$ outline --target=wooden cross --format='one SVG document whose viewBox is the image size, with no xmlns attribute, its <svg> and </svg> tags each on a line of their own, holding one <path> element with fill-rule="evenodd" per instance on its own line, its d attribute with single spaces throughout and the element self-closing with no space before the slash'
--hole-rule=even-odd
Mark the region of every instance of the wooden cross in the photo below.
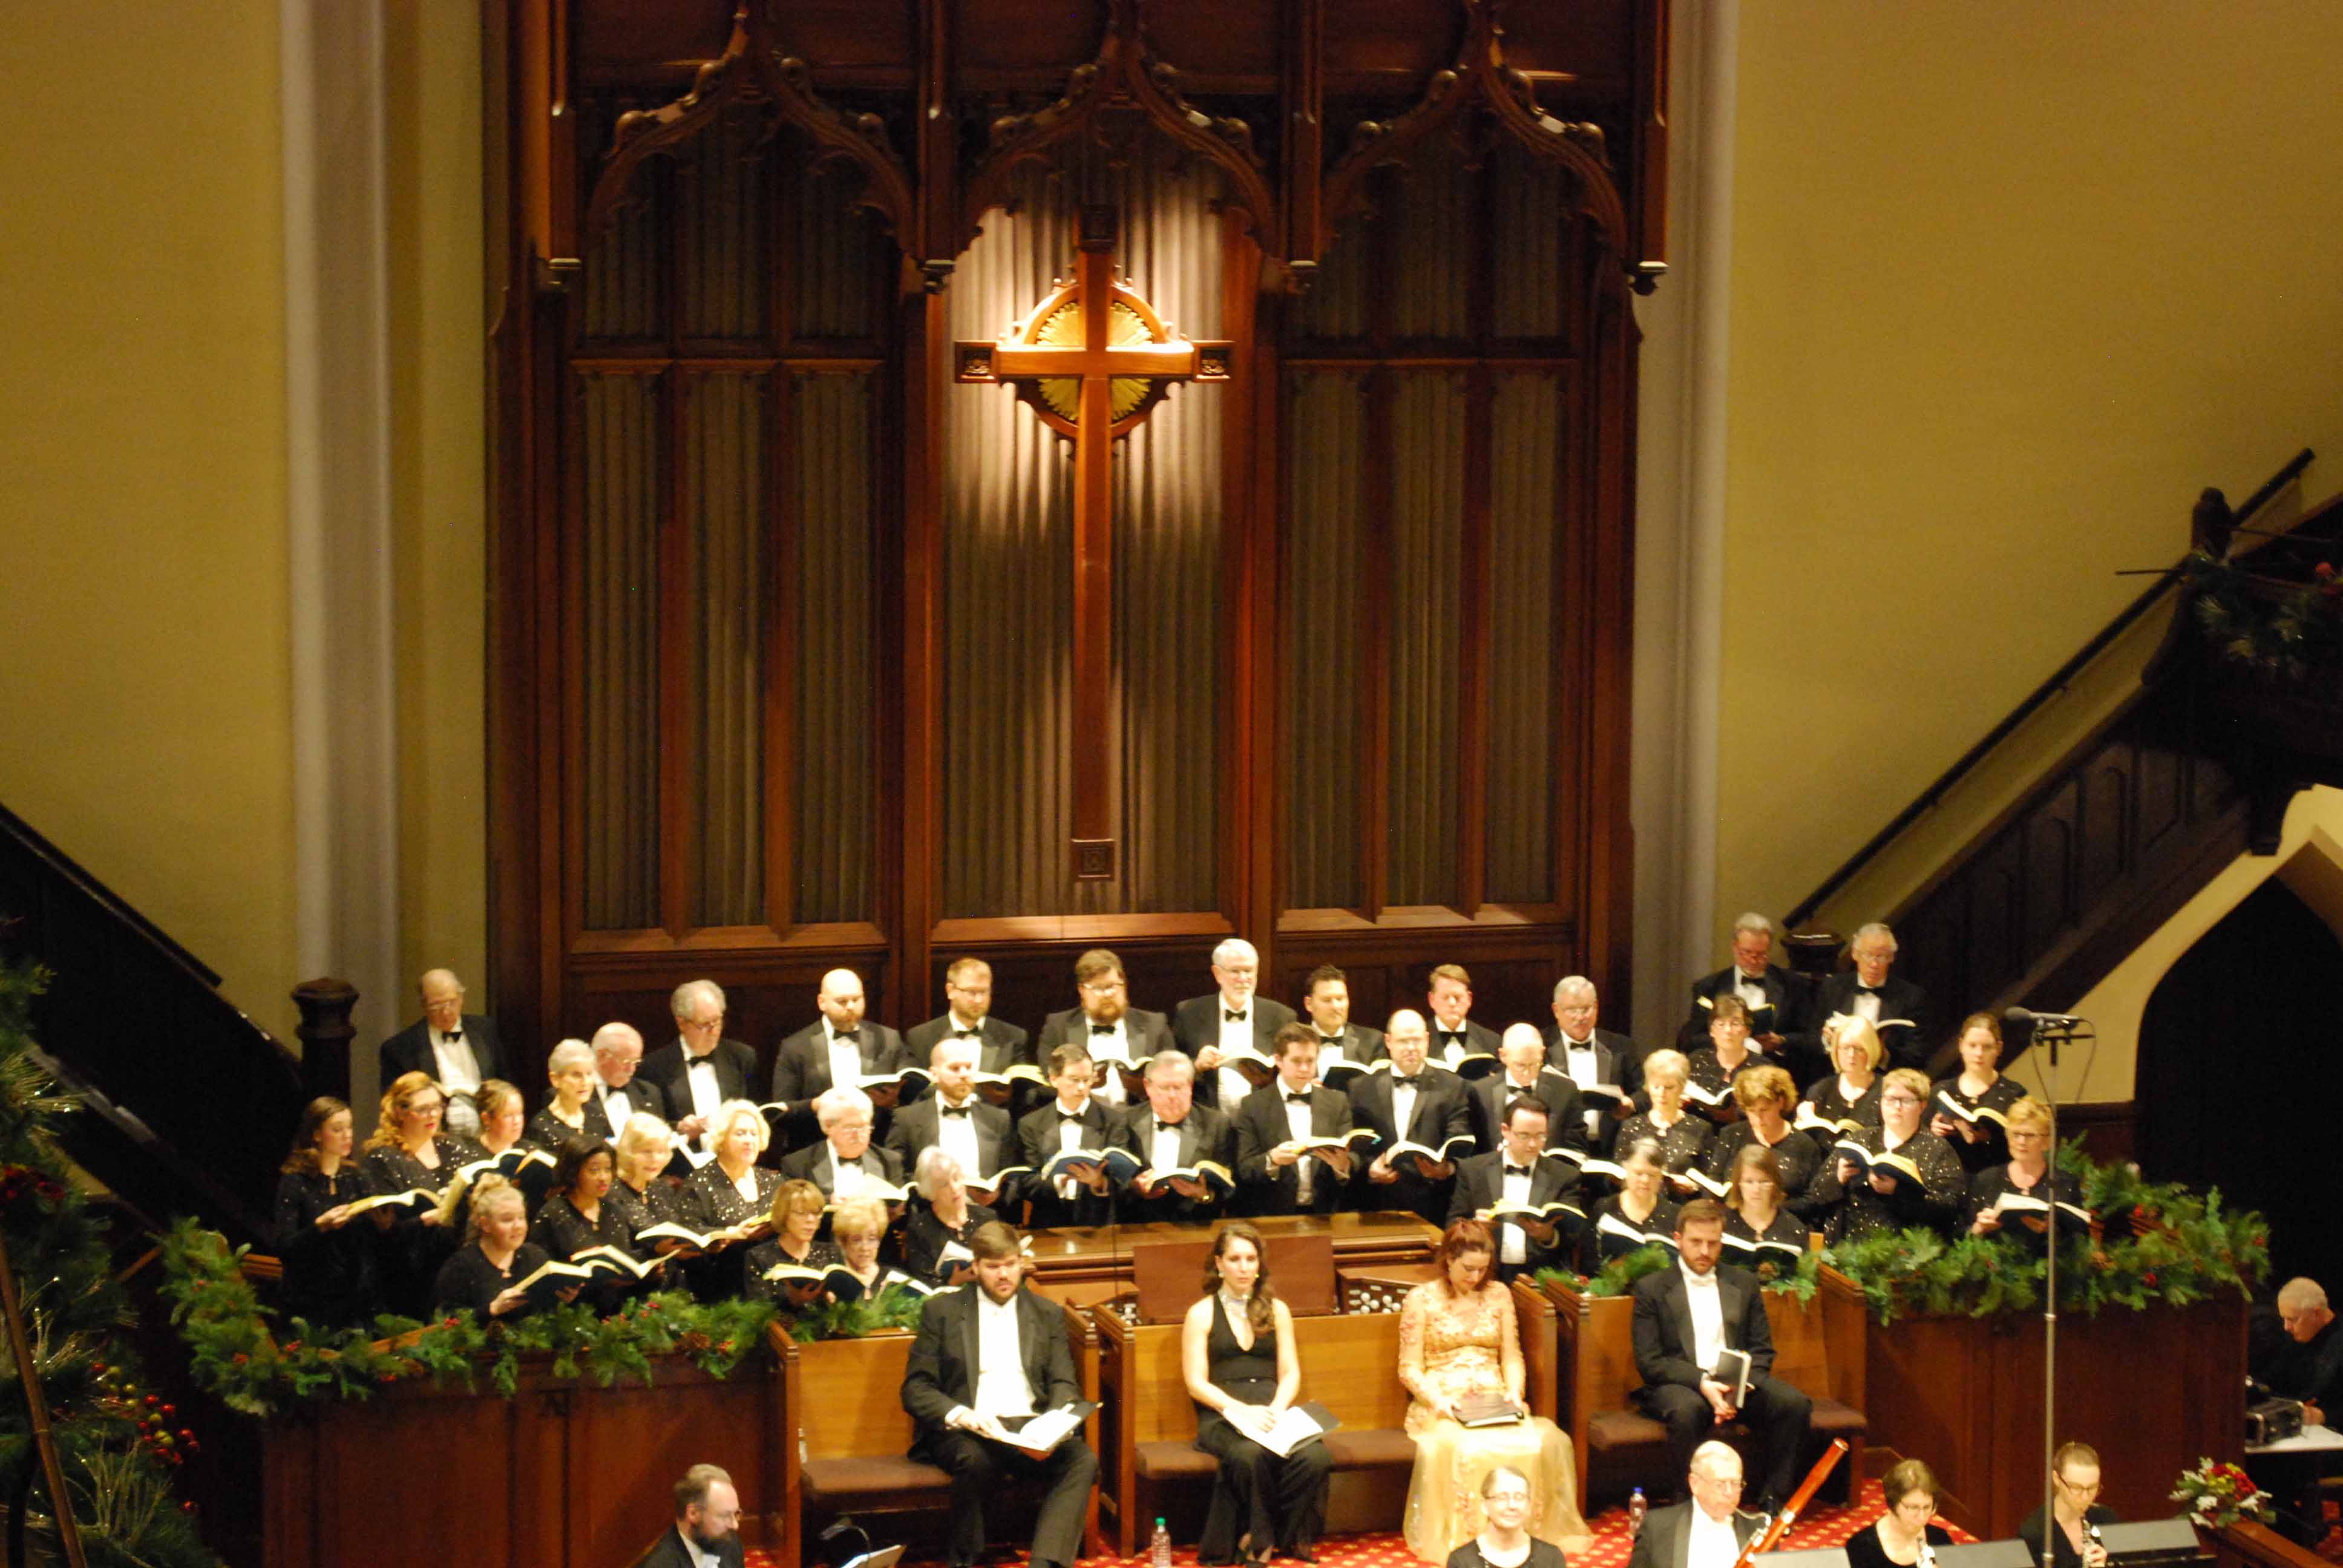
<svg viewBox="0 0 2343 1568">
<path fill-rule="evenodd" d="M 1079 880 L 1114 878 L 1117 859 L 1110 778 L 1109 674 L 1111 656 L 1111 443 L 1144 420 L 1175 380 L 1225 381 L 1231 377 L 1231 343 L 1191 341 L 1168 330 L 1145 301 L 1112 275 L 1116 215 L 1111 206 L 1084 206 L 1079 215 L 1077 270 L 996 342 L 960 342 L 955 347 L 958 382 L 1011 384 L 1046 423 L 1075 442 L 1072 779 L 1074 867 Z"/>
</svg>

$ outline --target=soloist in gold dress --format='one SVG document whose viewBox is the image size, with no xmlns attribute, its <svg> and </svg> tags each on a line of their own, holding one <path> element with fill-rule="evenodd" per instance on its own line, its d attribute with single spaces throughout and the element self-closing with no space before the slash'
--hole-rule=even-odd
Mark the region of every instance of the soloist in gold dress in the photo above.
<svg viewBox="0 0 2343 1568">
<path fill-rule="evenodd" d="M 1591 1534 L 1575 1503 L 1574 1467 L 1569 1438 L 1550 1421 L 1535 1417 L 1510 1426 L 1468 1429 L 1432 1411 L 1429 1399 L 1452 1400 L 1477 1392 L 1522 1395 L 1524 1375 L 1514 1309 L 1509 1290 L 1493 1282 L 1471 1294 L 1458 1295 L 1443 1280 L 1414 1286 L 1404 1301 L 1401 1323 L 1399 1375 L 1412 1396 L 1404 1428 L 1416 1442 L 1417 1454 L 1404 1515 L 1403 1537 L 1413 1554 L 1427 1562 L 1444 1563 L 1450 1553 L 1485 1527 L 1480 1485 L 1490 1468 L 1508 1462 L 1530 1479 L 1534 1511 L 1526 1527 L 1530 1534 L 1574 1555 L 1591 1545 Z"/>
</svg>

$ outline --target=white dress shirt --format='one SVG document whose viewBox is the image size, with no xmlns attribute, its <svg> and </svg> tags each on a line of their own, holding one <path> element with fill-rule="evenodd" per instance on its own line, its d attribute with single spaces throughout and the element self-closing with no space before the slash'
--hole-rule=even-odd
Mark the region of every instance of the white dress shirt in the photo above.
<svg viewBox="0 0 2343 1568">
<path fill-rule="evenodd" d="M 869 1179 L 858 1161 L 848 1161 L 833 1144 L 830 1149 L 830 1157 L 833 1171 L 832 1201 L 859 1196 L 863 1192 Z"/>
<path fill-rule="evenodd" d="M 1079 1105 L 1069 1109 L 1061 1100 L 1052 1101 L 1051 1110 L 1058 1117 L 1058 1151 L 1080 1150 L 1085 1129 L 1081 1122 L 1065 1119 L 1086 1115 L 1089 1101 L 1087 1095 Z M 1059 1196 L 1069 1201 L 1076 1198 L 1081 1189 L 1080 1183 L 1071 1176 L 1060 1176 L 1055 1184 Z"/>
<path fill-rule="evenodd" d="M 1394 1074 L 1393 1090 L 1393 1119 L 1396 1138 L 1403 1141 L 1409 1138 L 1418 1095 L 1421 1091 L 1417 1086 L 1402 1083 Z"/>
<path fill-rule="evenodd" d="M 980 1287 L 969 1287 L 975 1291 L 979 1332 L 979 1371 L 974 1393 L 974 1410 L 980 1414 L 996 1418 L 1036 1414 L 1021 1352 L 1021 1339 L 1015 1295 L 1006 1303 L 998 1303 Z"/>
<path fill-rule="evenodd" d="M 863 1070 L 859 1035 L 840 1035 L 833 1030 L 827 1037 L 832 1087 L 859 1087 Z"/>
<path fill-rule="evenodd" d="M 687 1081 L 691 1096 L 693 1113 L 710 1123 L 709 1130 L 699 1136 L 703 1147 L 711 1147 L 708 1142 L 715 1114 L 724 1101 L 711 1050 L 707 1055 L 695 1057 L 686 1053 Z"/>
<path fill-rule="evenodd" d="M 1573 1043 L 1566 1035 L 1561 1037 L 1564 1056 L 1564 1070 L 1583 1091 L 1602 1082 L 1596 1052 L 1591 1034 L 1585 1041 Z M 1590 1101 L 1584 1111 L 1586 1131 L 1590 1137 L 1599 1137 L 1602 1111 L 1596 1102 Z"/>
<path fill-rule="evenodd" d="M 1350 1060 L 1345 1046 L 1347 1029 L 1343 1035 L 1330 1037 L 1321 1034 L 1316 1035 L 1319 1050 L 1316 1069 L 1316 1077 L 1323 1082 L 1330 1066 Z"/>
<path fill-rule="evenodd" d="M 436 1078 L 447 1100 L 446 1121 L 449 1131 L 468 1136 L 478 1135 L 480 1126 L 475 1097 L 482 1081 L 474 1050 L 468 1041 L 460 1038 L 450 1040 L 437 1026 L 427 1025 L 435 1058 Z"/>
<path fill-rule="evenodd" d="M 1850 1010 L 1853 1015 L 1876 1025 L 1880 1019 L 1882 998 L 1875 993 L 1867 994 L 1858 990 L 1850 999 Z"/>
<path fill-rule="evenodd" d="M 1282 1104 L 1291 1137 L 1296 1140 L 1306 1140 L 1313 1134 L 1313 1106 L 1305 1099 L 1300 1102 L 1287 1098 Z M 1306 1155 L 1296 1161 L 1297 1201 L 1306 1206 L 1311 1202 L 1314 1194 L 1315 1157 Z M 1273 1086 L 1282 1097 L 1291 1093 L 1281 1078 Z"/>
<path fill-rule="evenodd" d="M 628 1091 L 624 1089 L 611 1089 L 602 1087 L 601 1104 L 614 1140 L 621 1131 L 628 1118 L 632 1112 Z M 601 1086 L 598 1078 L 596 1084 Z"/>
<path fill-rule="evenodd" d="M 1153 1130 L 1150 1145 L 1149 1168 L 1157 1171 L 1177 1169 L 1182 1165 L 1181 1150 L 1185 1123 L 1167 1124 L 1150 1117 Z"/>
<path fill-rule="evenodd" d="M 1678 1268 L 1684 1278 L 1694 1332 L 1693 1360 L 1704 1373 L 1714 1370 L 1720 1353 L 1726 1348 L 1718 1283 L 1714 1268 L 1705 1273 L 1696 1273 L 1680 1260 Z"/>
<path fill-rule="evenodd" d="M 1754 1010 L 1771 1004 L 1762 977 L 1755 980 L 1735 969 L 1735 992 Z"/>
<path fill-rule="evenodd" d="M 1510 1157 L 1501 1152 L 1501 1201 L 1526 1206 L 1530 1203 L 1534 1168 L 1517 1171 L 1510 1165 Z M 1509 1264 L 1524 1264 L 1527 1261 L 1527 1232 L 1520 1224 L 1506 1222 L 1501 1226 L 1500 1261 Z"/>
<path fill-rule="evenodd" d="M 1127 1020 L 1119 1018 L 1109 1034 L 1092 1034 L 1091 1022 L 1086 1013 L 1081 1019 L 1075 1037 L 1095 1056 L 1129 1057 L 1129 1041 Z M 1110 1068 L 1105 1076 L 1105 1082 L 1092 1090 L 1097 1096 L 1112 1106 L 1130 1103 L 1119 1069 Z"/>
<path fill-rule="evenodd" d="M 1252 1014 L 1255 1001 L 1249 998 L 1241 1007 L 1233 1005 L 1223 996 L 1216 996 L 1214 1004 L 1219 1021 L 1219 1049 L 1224 1053 L 1240 1050 L 1252 1050 L 1254 1046 Z M 1234 1110 L 1252 1090 L 1252 1081 L 1237 1067 L 1224 1064 L 1218 1070 L 1219 1104 L 1232 1114 Z M 1232 1020 L 1226 1015 L 1232 1010 L 1240 1015 Z"/>
<path fill-rule="evenodd" d="M 1691 1505 L 1685 1568 L 1730 1568 L 1739 1558 L 1741 1546 L 1731 1521 L 1721 1522 L 1712 1519 L 1695 1500 Z"/>
<path fill-rule="evenodd" d="M 960 1104 L 970 1112 L 964 1115 L 947 1115 L 948 1103 L 940 1096 L 936 1099 L 939 1146 L 954 1157 L 970 1181 L 981 1178 L 977 1135 L 972 1110 L 979 1101 L 972 1094 Z"/>
</svg>

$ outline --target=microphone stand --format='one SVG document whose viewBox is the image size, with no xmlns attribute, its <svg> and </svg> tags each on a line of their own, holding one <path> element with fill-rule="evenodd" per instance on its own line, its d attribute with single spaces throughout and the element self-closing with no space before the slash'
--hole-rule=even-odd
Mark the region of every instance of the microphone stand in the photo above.
<svg viewBox="0 0 2343 1568">
<path fill-rule="evenodd" d="M 2050 1121 L 2046 1180 L 2050 1205 L 2046 1231 L 2046 1271 L 2044 1302 L 2044 1531 L 2039 1559 L 2044 1563 L 2055 1563 L 2056 1502 L 2054 1461 L 2056 1449 L 2055 1375 L 2059 1238 L 2056 1182 L 2060 1171 L 2058 1132 L 2058 1049 L 2090 1026 L 2080 1022 L 2052 1022 L 2037 1019 L 2032 1025 L 2035 1042 L 2046 1050 L 2046 1103 Z"/>
</svg>

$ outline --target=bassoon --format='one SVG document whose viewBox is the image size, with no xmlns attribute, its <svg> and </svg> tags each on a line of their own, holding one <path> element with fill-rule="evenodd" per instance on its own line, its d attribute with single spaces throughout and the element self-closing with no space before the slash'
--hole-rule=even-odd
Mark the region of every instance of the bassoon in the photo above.
<svg viewBox="0 0 2343 1568">
<path fill-rule="evenodd" d="M 1763 1531 L 1750 1539 L 1736 1560 L 1734 1568 L 1749 1568 L 1753 1558 L 1774 1548 L 1799 1517 L 1815 1492 L 1850 1447 L 1845 1439 L 1834 1440 L 1788 1501 Z"/>
</svg>

